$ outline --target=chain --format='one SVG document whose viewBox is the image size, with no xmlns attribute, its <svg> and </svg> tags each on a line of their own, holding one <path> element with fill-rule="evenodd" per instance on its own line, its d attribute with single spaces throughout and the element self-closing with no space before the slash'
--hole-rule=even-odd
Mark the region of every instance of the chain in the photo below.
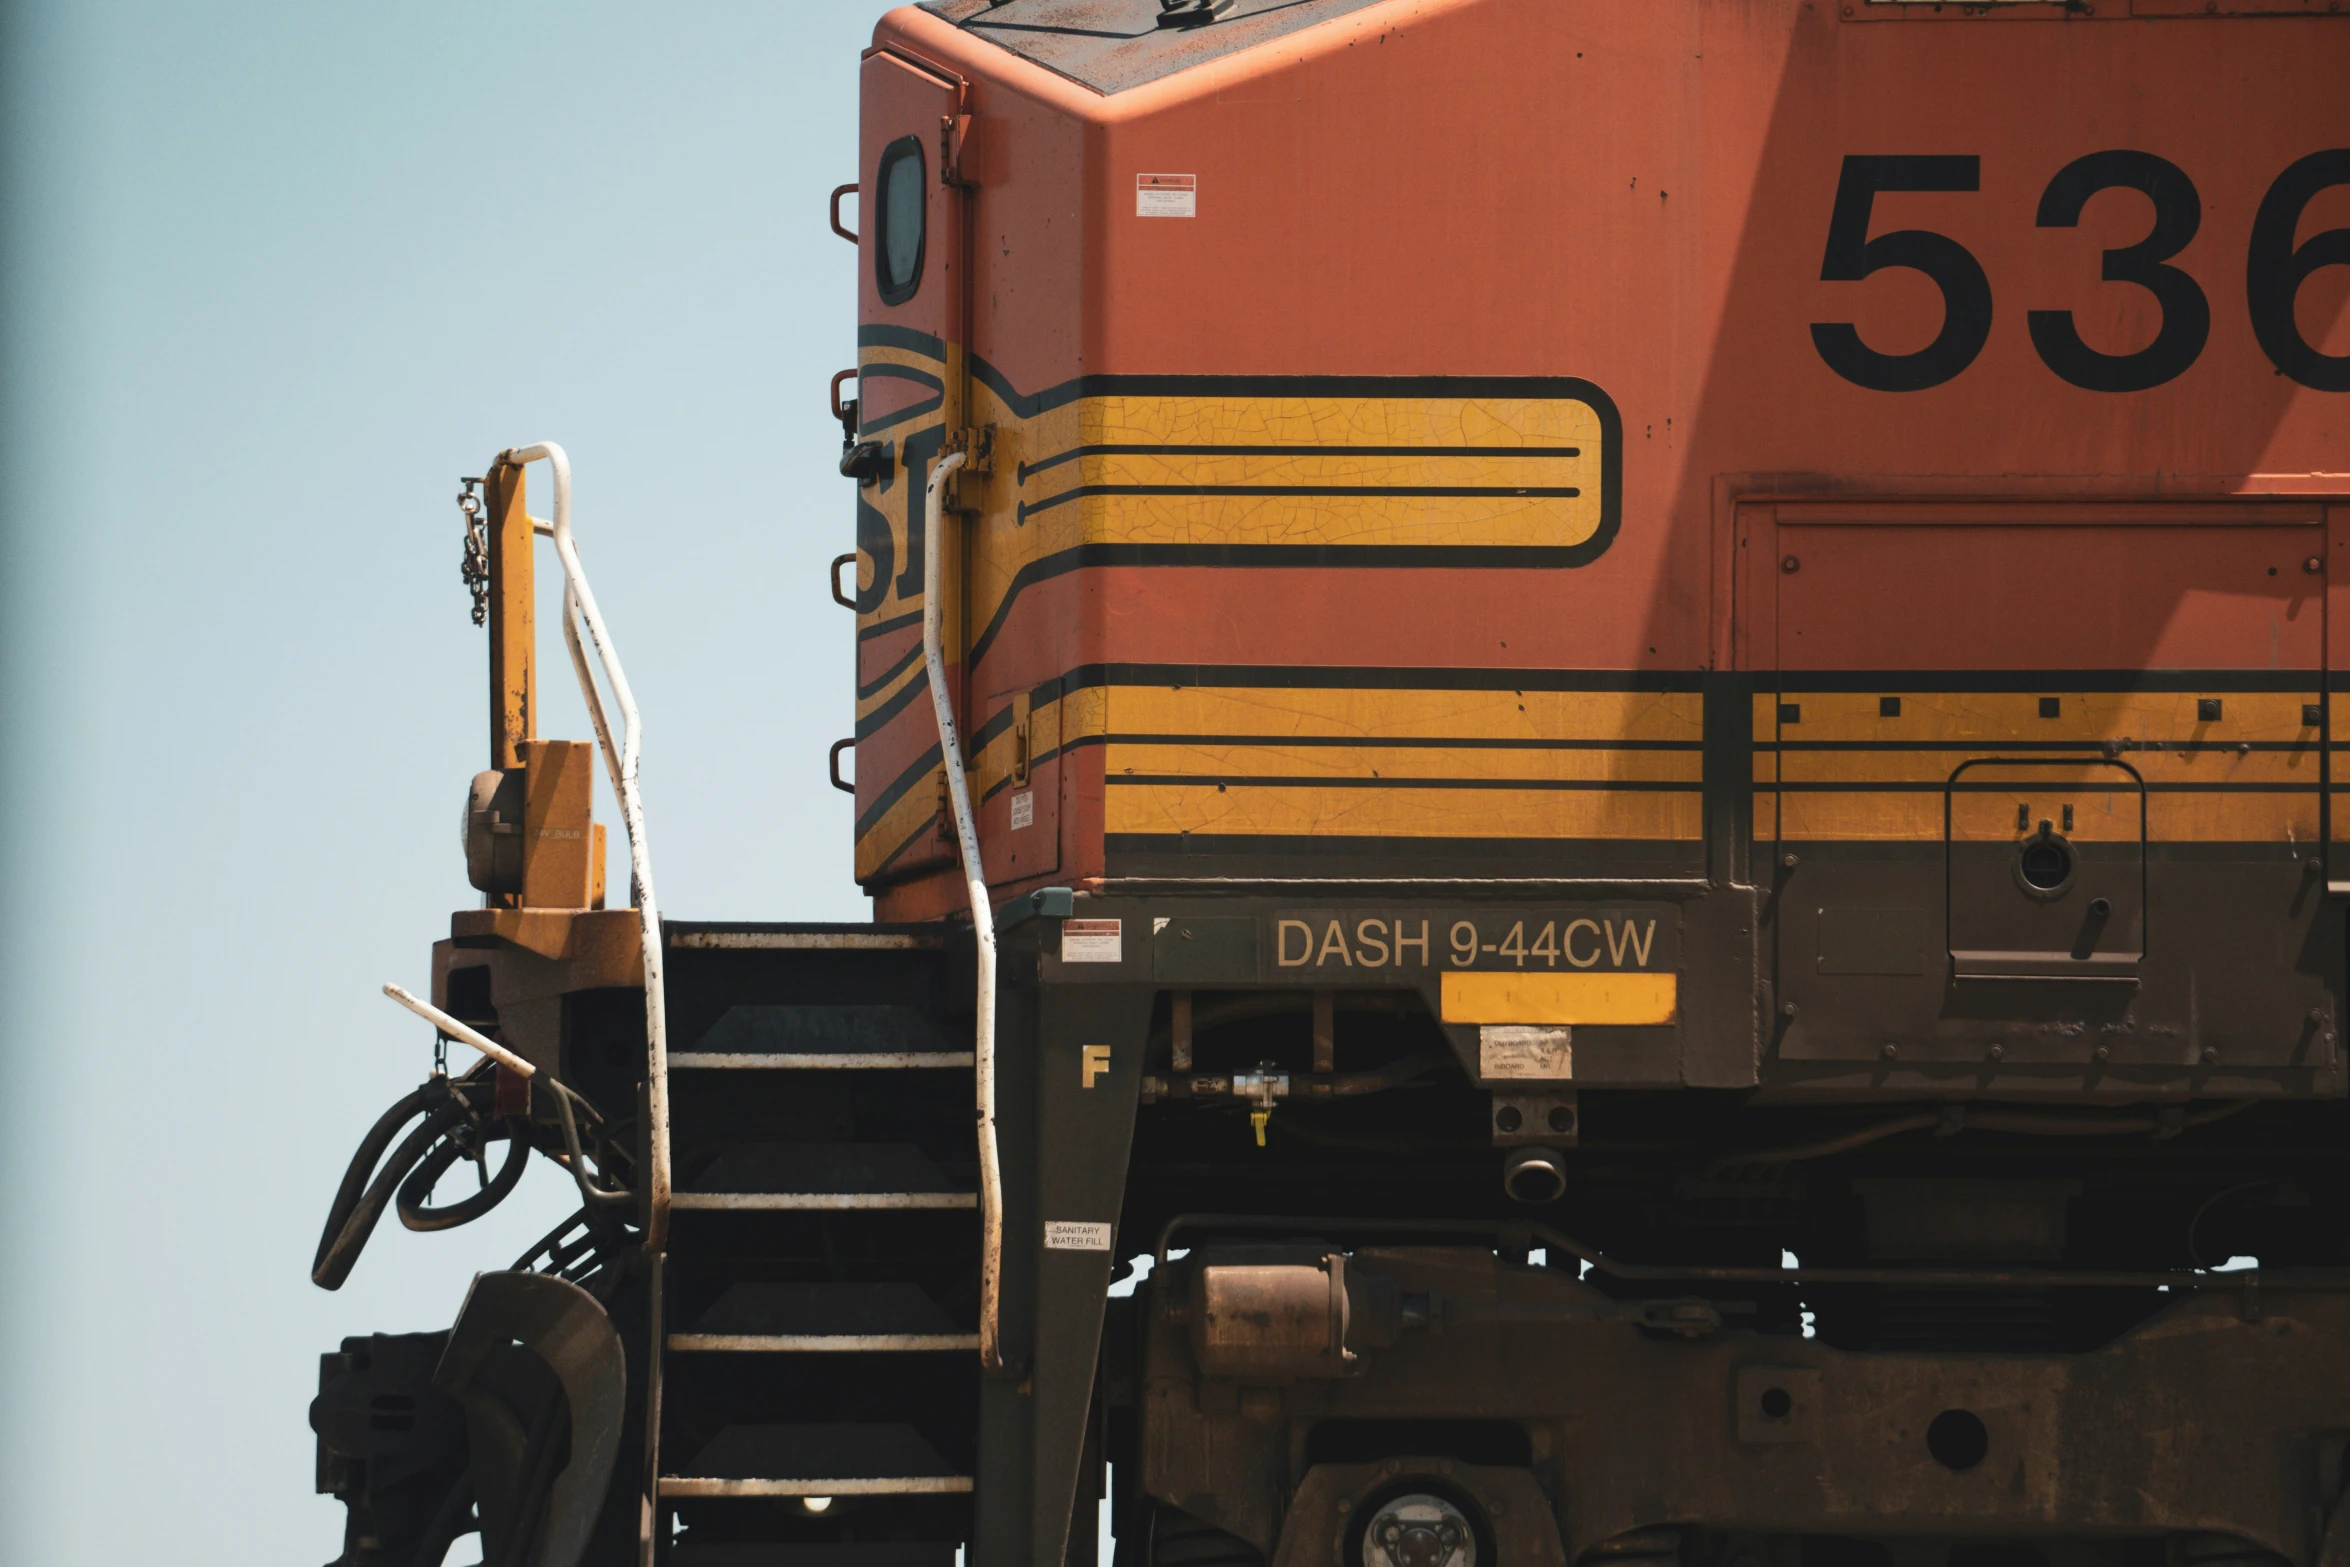
<svg viewBox="0 0 2350 1567">
<path fill-rule="evenodd" d="M 481 498 L 475 490 L 485 482 L 482 478 L 470 477 L 461 480 L 464 487 L 456 501 L 462 514 L 465 538 L 461 569 L 462 580 L 472 596 L 471 617 L 473 625 L 484 626 L 487 617 L 489 580 L 487 538 Z"/>
</svg>

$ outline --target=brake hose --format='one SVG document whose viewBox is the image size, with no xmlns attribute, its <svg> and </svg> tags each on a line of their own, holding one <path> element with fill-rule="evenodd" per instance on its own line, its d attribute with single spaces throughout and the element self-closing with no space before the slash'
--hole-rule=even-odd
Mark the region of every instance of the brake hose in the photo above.
<svg viewBox="0 0 2350 1567">
<path fill-rule="evenodd" d="M 411 1176 L 448 1136 L 473 1118 L 473 1111 L 445 1077 L 435 1076 L 394 1104 L 372 1127 L 353 1156 L 333 1202 L 314 1258 L 313 1283 L 333 1291 L 345 1282 L 383 1213 Z M 496 1203 L 479 1201 L 495 1190 L 499 1201 L 519 1178 L 528 1146 L 525 1138 L 490 1189 L 437 1215 L 421 1206 L 430 1191 L 429 1183 L 402 1207 L 417 1207 L 424 1222 L 411 1228 L 448 1228 L 484 1214 Z M 424 1118 L 384 1160 L 384 1149 L 420 1112 Z M 465 1217 L 446 1217 L 463 1210 Z"/>
<path fill-rule="evenodd" d="M 531 1145 L 526 1128 L 508 1120 L 488 1124 L 480 1130 L 483 1142 L 503 1138 L 509 1141 L 509 1151 L 496 1177 L 486 1180 L 480 1191 L 445 1206 L 433 1207 L 429 1202 L 440 1178 L 459 1160 L 472 1156 L 456 1136 L 444 1137 L 410 1172 L 397 1191 L 397 1212 L 403 1226 L 411 1231 L 434 1232 L 459 1227 L 483 1216 L 500 1204 L 518 1184 L 530 1157 Z"/>
</svg>

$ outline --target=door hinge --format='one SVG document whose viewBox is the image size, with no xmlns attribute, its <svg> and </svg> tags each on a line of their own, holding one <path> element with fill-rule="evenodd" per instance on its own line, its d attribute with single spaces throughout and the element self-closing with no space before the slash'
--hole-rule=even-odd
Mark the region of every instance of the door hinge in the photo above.
<svg viewBox="0 0 2350 1567">
<path fill-rule="evenodd" d="M 994 427 L 989 426 L 969 426 L 953 432 L 944 442 L 942 453 L 963 453 L 965 460 L 963 466 L 950 476 L 947 509 L 963 512 L 981 511 L 985 482 L 974 482 L 966 489 L 966 481 L 983 481 L 993 474 Z"/>
<path fill-rule="evenodd" d="M 940 123 L 940 173 L 942 186 L 960 190 L 975 190 L 978 185 L 973 165 L 977 162 L 976 121 L 971 114 L 942 115 Z"/>
</svg>

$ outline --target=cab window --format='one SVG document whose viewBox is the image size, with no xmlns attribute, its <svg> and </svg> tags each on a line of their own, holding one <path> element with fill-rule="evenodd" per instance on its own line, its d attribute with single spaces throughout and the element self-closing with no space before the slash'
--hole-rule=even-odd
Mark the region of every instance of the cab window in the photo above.
<svg viewBox="0 0 2350 1567">
<path fill-rule="evenodd" d="M 878 289 L 884 304 L 898 305 L 913 297 L 919 286 L 924 256 L 926 195 L 925 162 L 920 138 L 908 135 L 889 144 L 882 153 L 876 180 L 880 221 L 876 236 L 875 255 Z"/>
</svg>

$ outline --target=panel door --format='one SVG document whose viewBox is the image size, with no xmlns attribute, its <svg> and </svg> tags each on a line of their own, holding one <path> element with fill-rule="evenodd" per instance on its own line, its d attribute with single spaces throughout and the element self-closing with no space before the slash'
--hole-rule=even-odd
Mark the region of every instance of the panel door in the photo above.
<svg viewBox="0 0 2350 1567">
<path fill-rule="evenodd" d="M 2060 506 L 1845 503 L 1778 507 L 1752 547 L 1765 547 L 1777 672 L 1758 722 L 1774 806 L 1780 1059 L 1966 1066 L 1970 1075 L 2084 1074 L 2094 1084 L 2121 1067 L 2319 1066 L 2317 1016 L 2341 953 L 2321 943 L 2325 534 L 2316 508 L 2253 505 Z"/>
</svg>

